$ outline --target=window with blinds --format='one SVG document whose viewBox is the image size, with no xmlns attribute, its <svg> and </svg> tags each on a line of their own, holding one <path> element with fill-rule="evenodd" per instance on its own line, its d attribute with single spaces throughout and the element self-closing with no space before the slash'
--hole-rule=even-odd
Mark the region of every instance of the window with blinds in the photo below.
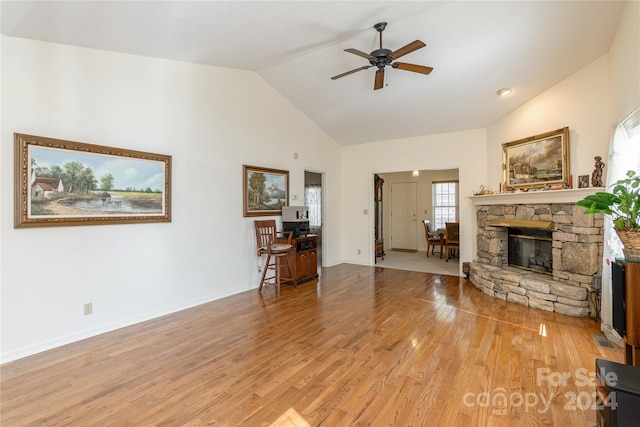
<svg viewBox="0 0 640 427">
<path fill-rule="evenodd" d="M 432 186 L 433 202 L 433 220 L 435 229 L 444 228 L 446 222 L 456 222 L 458 208 L 457 204 L 458 196 L 458 181 L 447 181 L 445 182 L 433 182 Z"/>
</svg>

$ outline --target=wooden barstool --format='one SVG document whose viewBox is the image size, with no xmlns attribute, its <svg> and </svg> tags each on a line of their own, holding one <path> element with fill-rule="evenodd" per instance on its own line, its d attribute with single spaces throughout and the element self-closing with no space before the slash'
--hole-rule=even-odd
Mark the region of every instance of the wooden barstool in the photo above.
<svg viewBox="0 0 640 427">
<path fill-rule="evenodd" d="M 292 247 L 291 243 L 292 237 L 292 232 L 276 232 L 276 220 L 264 220 L 260 221 L 254 221 L 257 243 L 257 251 L 258 257 L 266 253 L 267 257 L 263 269 L 259 290 L 261 292 L 264 285 L 275 285 L 277 294 L 280 295 L 280 284 L 289 282 L 294 283 L 294 287 L 297 287 L 293 279 L 293 273 L 288 260 L 288 254 Z M 277 234 L 287 235 L 287 243 L 277 243 Z M 289 274 L 289 278 L 282 278 L 282 268 L 287 268 Z M 273 276 L 267 276 L 267 270 L 273 271 Z"/>
</svg>

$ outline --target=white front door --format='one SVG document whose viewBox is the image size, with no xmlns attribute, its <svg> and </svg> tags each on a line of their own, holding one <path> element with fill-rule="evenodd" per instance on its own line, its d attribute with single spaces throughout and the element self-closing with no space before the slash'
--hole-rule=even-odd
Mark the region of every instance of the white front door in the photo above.
<svg viewBox="0 0 640 427">
<path fill-rule="evenodd" d="M 417 187 L 416 183 L 392 183 L 391 188 L 391 249 L 397 249 L 416 250 L 416 223 Z"/>
</svg>

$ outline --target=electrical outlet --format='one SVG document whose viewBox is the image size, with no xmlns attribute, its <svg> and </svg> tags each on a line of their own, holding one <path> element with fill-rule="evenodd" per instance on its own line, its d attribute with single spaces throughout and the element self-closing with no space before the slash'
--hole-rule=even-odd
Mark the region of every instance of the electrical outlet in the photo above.
<svg viewBox="0 0 640 427">
<path fill-rule="evenodd" d="M 84 306 L 84 315 L 91 315 L 92 313 L 92 303 L 85 303 Z"/>
<path fill-rule="evenodd" d="M 358 255 L 361 255 L 361 251 L 359 248 L 357 251 Z"/>
</svg>

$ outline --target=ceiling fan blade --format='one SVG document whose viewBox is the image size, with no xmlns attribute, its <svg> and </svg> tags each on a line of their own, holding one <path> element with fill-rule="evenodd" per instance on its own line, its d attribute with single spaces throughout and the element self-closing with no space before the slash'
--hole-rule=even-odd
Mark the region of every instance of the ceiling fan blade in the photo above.
<svg viewBox="0 0 640 427">
<path fill-rule="evenodd" d="M 432 67 L 423 66 L 419 65 L 399 62 L 397 62 L 392 64 L 392 67 L 395 68 L 403 70 L 429 75 L 433 69 Z"/>
<path fill-rule="evenodd" d="M 354 73 L 363 70 L 365 70 L 371 67 L 370 65 L 368 66 L 364 66 L 351 70 L 335 76 L 331 77 L 332 80 L 335 80 Z"/>
<path fill-rule="evenodd" d="M 376 71 L 375 75 L 374 86 L 374 90 L 377 90 L 383 88 L 384 82 L 384 77 L 385 71 L 384 73 L 384 68 L 380 68 Z"/>
<path fill-rule="evenodd" d="M 367 59 L 373 59 L 373 57 L 371 55 L 361 51 L 353 48 L 348 48 L 350 49 L 345 49 L 344 51 L 363 57 Z"/>
<path fill-rule="evenodd" d="M 393 52 L 390 56 L 391 56 L 396 59 L 400 58 L 400 57 L 426 46 L 427 45 L 423 42 L 419 40 L 415 40 L 415 41 L 410 43 L 403 47 Z"/>
</svg>

